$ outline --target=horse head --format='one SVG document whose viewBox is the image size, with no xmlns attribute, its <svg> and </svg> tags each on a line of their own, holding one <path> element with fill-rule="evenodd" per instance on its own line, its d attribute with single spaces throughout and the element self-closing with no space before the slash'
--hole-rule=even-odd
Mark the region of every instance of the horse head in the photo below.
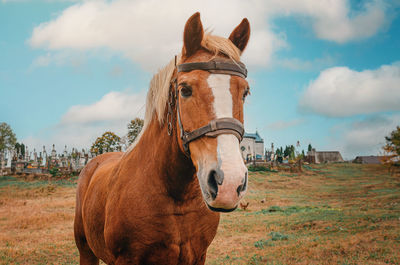
<svg viewBox="0 0 400 265">
<path fill-rule="evenodd" d="M 249 21 L 245 19 L 233 30 L 228 39 L 210 35 L 204 32 L 199 13 L 195 13 L 187 20 L 184 31 L 184 43 L 181 57 L 178 63 L 178 68 L 175 84 L 177 111 L 177 124 L 180 147 L 191 159 L 195 167 L 204 200 L 211 210 L 226 212 L 234 210 L 245 193 L 247 188 L 247 178 L 248 172 L 241 155 L 239 143 L 243 134 L 243 106 L 245 98 L 249 91 L 249 86 L 245 78 L 248 72 L 240 61 L 240 55 L 247 45 L 250 34 Z"/>
</svg>

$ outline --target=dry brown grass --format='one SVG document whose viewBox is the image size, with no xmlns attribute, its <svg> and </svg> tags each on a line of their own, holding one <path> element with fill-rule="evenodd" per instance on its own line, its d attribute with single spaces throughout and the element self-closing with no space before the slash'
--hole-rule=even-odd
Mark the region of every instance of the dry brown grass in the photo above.
<svg viewBox="0 0 400 265">
<path fill-rule="evenodd" d="M 78 254 L 73 239 L 73 232 L 72 228 L 75 203 L 74 187 L 67 187 L 57 186 L 53 184 L 45 184 L 35 187 L 11 186 L 1 187 L 0 194 L 0 240 L 0 264 L 76 264 Z"/>
<path fill-rule="evenodd" d="M 379 166 L 368 166 L 345 164 L 334 164 L 309 167 L 301 174 L 285 172 L 278 173 L 266 172 L 255 172 L 250 174 L 249 191 L 245 201 L 250 203 L 246 210 L 240 209 L 232 213 L 222 215 L 218 233 L 208 252 L 206 264 L 400 264 L 400 179 L 389 175 L 386 169 Z M 72 227 L 74 213 L 75 187 L 69 183 L 0 179 L 0 264 L 78 264 L 78 252 L 74 244 Z"/>
<path fill-rule="evenodd" d="M 369 166 L 345 164 L 332 164 L 309 167 L 303 174 L 277 173 L 255 173 L 251 175 L 250 191 L 245 200 L 250 203 L 247 211 L 238 211 L 222 216 L 219 231 L 208 252 L 208 264 L 400 264 L 400 179 L 388 175 L 386 170 L 380 166 Z M 266 202 L 261 203 L 264 197 Z"/>
</svg>

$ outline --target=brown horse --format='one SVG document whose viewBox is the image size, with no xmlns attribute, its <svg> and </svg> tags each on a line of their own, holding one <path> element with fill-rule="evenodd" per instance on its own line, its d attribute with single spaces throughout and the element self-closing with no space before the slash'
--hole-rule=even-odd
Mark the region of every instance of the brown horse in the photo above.
<svg viewBox="0 0 400 265">
<path fill-rule="evenodd" d="M 181 56 L 173 60 L 153 77 L 147 97 L 145 124 L 139 139 L 124 153 L 108 153 L 95 157 L 81 172 L 77 190 L 76 212 L 74 225 L 75 239 L 80 255 L 80 264 L 98 264 L 100 259 L 109 264 L 204 264 L 207 249 L 216 234 L 220 213 L 234 210 L 245 193 L 247 185 L 247 169 L 243 162 L 239 148 L 239 142 L 243 134 L 243 104 L 249 88 L 245 79 L 247 72 L 239 57 L 249 41 L 250 29 L 247 19 L 243 19 L 227 39 L 204 33 L 199 12 L 187 20 L 184 31 L 184 43 Z"/>
</svg>

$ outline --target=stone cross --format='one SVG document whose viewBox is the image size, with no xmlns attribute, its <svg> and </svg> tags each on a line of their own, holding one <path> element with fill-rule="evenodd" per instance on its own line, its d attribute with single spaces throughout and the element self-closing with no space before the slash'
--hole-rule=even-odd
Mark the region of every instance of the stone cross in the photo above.
<svg viewBox="0 0 400 265">
<path fill-rule="evenodd" d="M 33 156 L 34 162 L 37 162 L 37 157 L 38 159 L 36 149 L 34 148 Z"/>
<path fill-rule="evenodd" d="M 57 157 L 56 158 L 57 154 L 55 149 L 55 145 L 53 143 L 53 148 L 51 154 L 51 158 L 55 160 Z"/>
<path fill-rule="evenodd" d="M 25 161 L 28 162 L 29 162 L 30 158 L 29 148 L 26 146 L 25 149 Z"/>
<path fill-rule="evenodd" d="M 9 152 L 7 160 L 6 168 L 11 168 L 11 161 L 14 155 L 14 151 L 15 153 L 14 149 L 10 151 L 9 149 Z"/>
<path fill-rule="evenodd" d="M 41 166 L 46 166 L 47 158 L 47 153 L 44 145 L 43 148 L 43 157 L 42 161 Z"/>
</svg>

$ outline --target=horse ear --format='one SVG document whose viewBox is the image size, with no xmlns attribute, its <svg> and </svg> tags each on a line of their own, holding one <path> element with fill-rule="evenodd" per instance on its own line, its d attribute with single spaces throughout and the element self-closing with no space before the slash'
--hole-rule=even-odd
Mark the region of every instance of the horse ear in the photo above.
<svg viewBox="0 0 400 265">
<path fill-rule="evenodd" d="M 204 33 L 202 24 L 200 18 L 200 14 L 201 13 L 197 12 L 191 16 L 186 23 L 184 31 L 184 45 L 183 54 L 187 57 L 191 56 L 192 55 L 201 48 L 201 44 L 203 37 Z"/>
<path fill-rule="evenodd" d="M 229 37 L 229 38 L 235 46 L 239 48 L 239 50 L 243 52 L 243 51 L 246 47 L 250 36 L 250 26 L 249 21 L 245 17 L 240 24 L 233 30 Z"/>
</svg>

